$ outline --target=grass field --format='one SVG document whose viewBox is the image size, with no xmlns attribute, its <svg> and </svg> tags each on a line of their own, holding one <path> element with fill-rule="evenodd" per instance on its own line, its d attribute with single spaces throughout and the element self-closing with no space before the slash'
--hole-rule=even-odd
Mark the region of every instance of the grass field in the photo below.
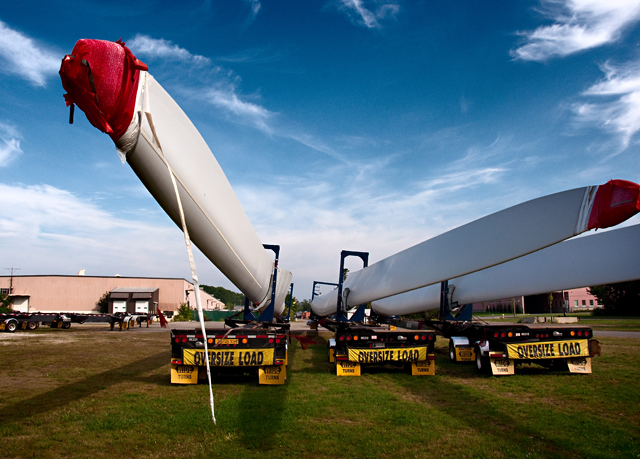
<svg viewBox="0 0 640 459">
<path fill-rule="evenodd" d="M 603 355 L 594 359 L 592 376 L 554 373 L 534 365 L 516 369 L 516 377 L 479 377 L 472 365 L 451 364 L 446 356 L 446 340 L 438 340 L 436 377 L 413 377 L 394 367 L 365 369 L 361 378 L 336 378 L 326 360 L 325 333 L 318 338 L 322 344 L 303 351 L 295 339 L 292 346 L 286 386 L 257 386 L 257 378 L 235 377 L 214 384 L 217 426 L 210 421 L 207 386 L 170 386 L 169 381 L 169 333 L 134 330 L 115 332 L 81 329 L 61 330 L 40 329 L 32 333 L 0 334 L 0 458 L 129 458 L 337 457 L 575 458 L 594 457 L 611 458 L 640 456 L 640 391 L 640 339 L 601 338 Z"/>
</svg>

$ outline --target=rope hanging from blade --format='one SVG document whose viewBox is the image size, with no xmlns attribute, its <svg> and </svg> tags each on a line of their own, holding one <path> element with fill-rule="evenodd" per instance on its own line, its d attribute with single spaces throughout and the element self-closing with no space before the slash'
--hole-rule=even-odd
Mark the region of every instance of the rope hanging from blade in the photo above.
<svg viewBox="0 0 640 459">
<path fill-rule="evenodd" d="M 214 409 L 214 400 L 212 390 L 212 384 L 208 348 L 207 337 L 205 328 L 203 311 L 201 305 L 199 281 L 194 260 L 191 242 L 188 231 L 182 203 L 174 173 L 165 157 L 165 162 L 167 166 L 172 182 L 178 205 L 182 227 L 189 259 L 192 277 L 194 285 L 194 292 L 199 319 L 200 324 L 203 336 L 209 390 L 212 419 L 215 425 L 217 424 Z M 158 148 L 162 153 L 162 149 L 156 132 L 151 113 L 146 111 L 146 117 Z"/>
</svg>

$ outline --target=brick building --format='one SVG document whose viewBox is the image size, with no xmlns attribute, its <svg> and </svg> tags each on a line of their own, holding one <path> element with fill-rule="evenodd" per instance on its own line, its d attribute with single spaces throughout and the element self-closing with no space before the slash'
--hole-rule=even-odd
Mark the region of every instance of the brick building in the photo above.
<svg viewBox="0 0 640 459">
<path fill-rule="evenodd" d="M 473 304 L 473 312 L 498 312 L 502 313 L 507 312 L 513 313 L 514 305 L 518 313 L 536 314 L 590 311 L 596 308 L 603 307 L 598 302 L 596 297 L 588 293 L 587 288 L 580 288 L 534 295 L 500 299 Z"/>
<path fill-rule="evenodd" d="M 155 313 L 158 308 L 162 311 L 175 311 L 183 303 L 188 302 L 192 308 L 196 306 L 193 284 L 182 278 L 163 278 L 87 276 L 41 275 L 0 276 L 0 293 L 9 294 L 12 300 L 14 310 L 25 312 L 70 312 L 93 313 L 98 312 L 97 302 L 107 293 L 109 300 L 109 312 L 121 311 L 140 312 L 144 309 L 151 313 Z M 208 310 L 225 309 L 224 303 L 201 290 L 201 301 L 203 309 Z"/>
</svg>

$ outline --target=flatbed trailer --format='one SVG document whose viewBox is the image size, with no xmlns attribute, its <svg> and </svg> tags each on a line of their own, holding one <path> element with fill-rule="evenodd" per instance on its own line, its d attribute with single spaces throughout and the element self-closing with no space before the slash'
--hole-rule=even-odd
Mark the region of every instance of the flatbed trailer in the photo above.
<svg viewBox="0 0 640 459">
<path fill-rule="evenodd" d="M 257 321 L 243 324 L 234 328 L 206 328 L 206 337 L 212 376 L 221 377 L 230 373 L 247 373 L 258 376 L 258 384 L 275 385 L 285 383 L 288 352 L 289 323 L 274 323 Z M 206 361 L 204 346 L 205 337 L 200 328 L 171 329 L 171 384 L 194 384 L 207 380 Z"/>
<path fill-rule="evenodd" d="M 586 374 L 591 373 L 591 360 L 594 355 L 600 355 L 600 347 L 598 341 L 593 339 L 593 333 L 590 327 L 573 324 L 567 325 L 559 324 L 490 323 L 474 321 L 427 321 L 426 325 L 432 328 L 444 337 L 449 338 L 449 357 L 452 362 L 475 362 L 479 372 L 496 375 L 514 375 L 516 366 L 527 363 L 534 363 L 555 370 L 562 370 Z"/>
<path fill-rule="evenodd" d="M 40 325 L 48 326 L 55 328 L 70 329 L 72 323 L 109 323 L 112 331 L 116 325 L 121 330 L 134 327 L 136 323 L 141 327 L 142 323 L 151 324 L 157 315 L 153 314 L 139 314 L 117 313 L 112 315 L 108 314 L 87 314 L 63 312 L 50 313 L 38 312 L 15 312 L 0 314 L 0 331 L 12 333 L 18 330 L 34 330 L 40 327 Z"/>
<path fill-rule="evenodd" d="M 361 376 L 361 370 L 363 366 L 379 365 L 388 365 L 403 366 L 415 376 L 430 375 L 435 375 L 435 361 L 434 346 L 436 338 L 436 332 L 429 330 L 409 330 L 399 329 L 392 325 L 377 323 L 370 325 L 359 323 L 341 322 L 330 319 L 322 319 L 319 323 L 327 329 L 334 331 L 335 337 L 328 342 L 328 361 L 335 364 L 335 371 L 337 376 Z"/>
</svg>

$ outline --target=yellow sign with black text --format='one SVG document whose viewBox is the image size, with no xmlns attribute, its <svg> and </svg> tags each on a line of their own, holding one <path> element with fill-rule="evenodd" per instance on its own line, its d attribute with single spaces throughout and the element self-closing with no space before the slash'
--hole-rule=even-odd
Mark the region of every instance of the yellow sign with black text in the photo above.
<svg viewBox="0 0 640 459">
<path fill-rule="evenodd" d="M 241 350 L 233 349 L 209 349 L 209 354 L 210 366 L 216 367 L 253 366 L 274 365 L 274 349 L 245 349 Z M 183 349 L 183 364 L 187 365 L 206 366 L 206 359 L 204 350 L 196 349 Z"/>
<path fill-rule="evenodd" d="M 198 367 L 189 365 L 181 365 L 171 364 L 171 384 L 197 384 L 198 380 Z"/>
<path fill-rule="evenodd" d="M 423 361 L 412 362 L 412 376 L 420 376 L 435 375 L 435 360 L 425 360 Z"/>
<path fill-rule="evenodd" d="M 496 376 L 501 375 L 515 375 L 515 368 L 514 361 L 509 359 L 499 358 L 491 358 L 490 361 L 491 366 L 492 374 Z"/>
<path fill-rule="evenodd" d="M 456 361 L 461 362 L 475 362 L 475 353 L 474 348 L 469 346 L 470 347 L 455 347 L 456 357 Z"/>
<path fill-rule="evenodd" d="M 259 384 L 273 385 L 284 384 L 286 379 L 286 365 L 272 365 L 270 366 L 259 367 Z"/>
<path fill-rule="evenodd" d="M 361 371 L 360 364 L 355 362 L 347 361 L 337 361 L 336 364 L 337 376 L 361 376 Z"/>
<path fill-rule="evenodd" d="M 574 373 L 592 374 L 591 361 L 591 357 L 579 357 L 577 358 L 571 358 L 567 360 L 567 364 L 570 372 Z"/>
<path fill-rule="evenodd" d="M 589 357 L 588 340 L 572 340 L 570 341 L 564 341 L 514 344 L 507 344 L 509 359 L 553 359 L 562 358 L 585 357 Z"/>
<path fill-rule="evenodd" d="M 410 362 L 423 361 L 427 359 L 427 346 L 423 347 L 412 347 L 388 349 L 349 349 L 349 361 L 360 363 L 366 363 L 403 362 Z"/>
</svg>

